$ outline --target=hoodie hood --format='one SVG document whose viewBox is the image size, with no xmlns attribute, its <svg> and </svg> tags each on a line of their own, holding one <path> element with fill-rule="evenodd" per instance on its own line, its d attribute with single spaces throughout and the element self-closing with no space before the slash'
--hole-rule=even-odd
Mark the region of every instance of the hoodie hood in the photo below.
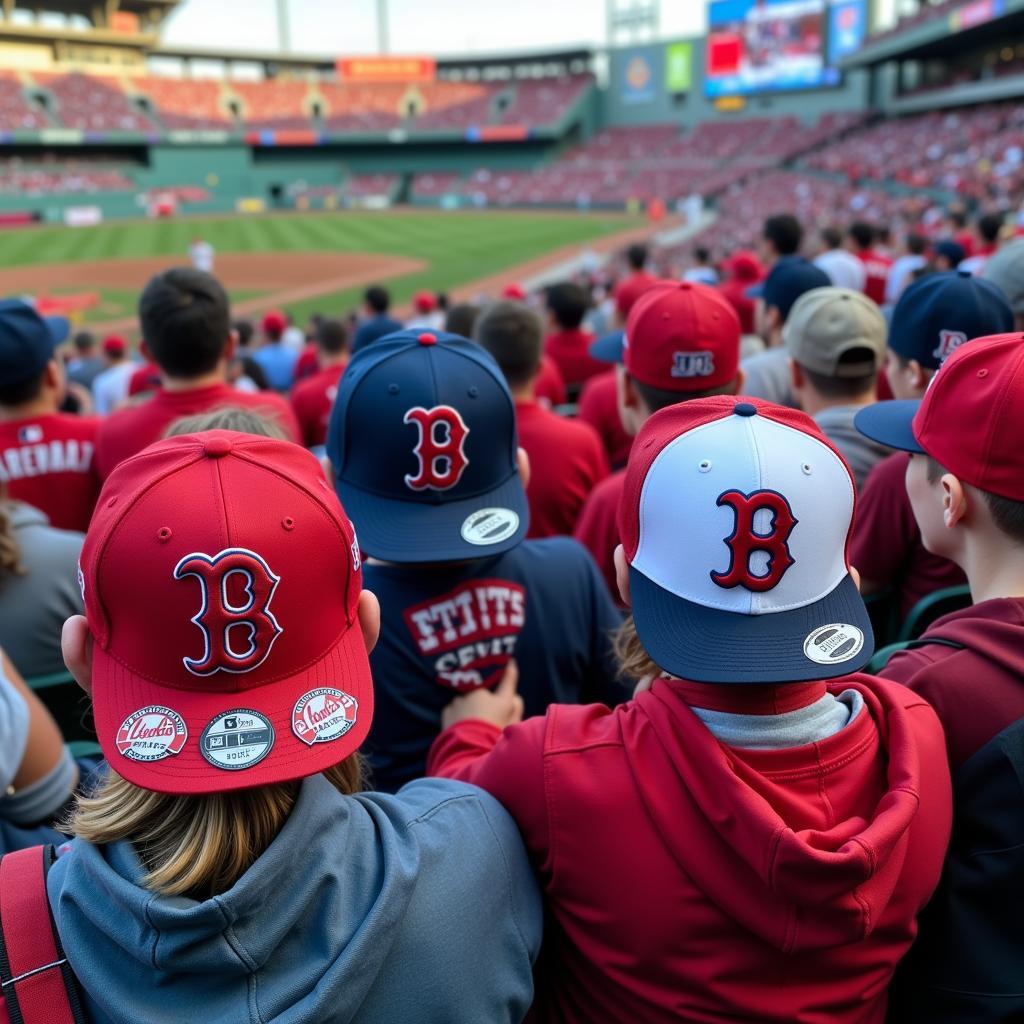
<svg viewBox="0 0 1024 1024">
<path fill-rule="evenodd" d="M 968 649 L 973 657 L 986 661 L 996 670 L 1004 672 L 1015 680 L 1020 678 L 1020 654 L 1024 637 L 1024 598 L 995 598 L 946 614 L 929 625 L 922 639 L 937 638 L 957 643 Z M 949 651 L 940 649 L 942 653 L 948 655 Z"/>
<path fill-rule="evenodd" d="M 76 840 L 51 869 L 47 889 L 65 951 L 87 996 L 91 1020 L 99 1024 L 167 1020 L 170 1006 L 175 1020 L 288 1024 L 341 1024 L 358 1019 L 410 1019 L 439 968 L 436 957 L 422 953 L 425 920 L 443 920 L 465 885 L 490 884 L 501 896 L 475 934 L 462 917 L 449 920 L 455 955 L 470 961 L 476 948 L 508 963 L 508 977 L 515 975 L 515 953 L 502 947 L 514 925 L 494 927 L 494 919 L 514 919 L 502 880 L 473 878 L 495 862 L 494 834 L 480 818 L 505 813 L 486 796 L 458 783 L 429 779 L 411 785 L 398 797 L 372 794 L 344 797 L 321 775 L 304 779 L 296 804 L 277 838 L 231 889 L 206 901 L 157 896 L 141 886 L 144 870 L 132 846 L 124 842 L 98 847 Z M 519 987 L 524 1011 L 530 997 L 529 962 L 519 938 Z M 463 852 L 453 857 L 449 850 L 452 829 L 458 831 Z M 512 847 L 509 856 L 522 858 L 521 873 L 529 878 L 525 856 Z M 416 890 L 425 876 L 433 894 Z"/>
<path fill-rule="evenodd" d="M 638 712 L 624 728 L 654 731 L 647 742 L 628 743 L 636 774 L 659 779 L 659 786 L 638 785 L 648 812 L 658 826 L 682 871 L 730 918 L 783 952 L 794 953 L 849 944 L 869 935 L 887 907 L 903 871 L 910 827 L 917 813 L 922 770 L 915 726 L 907 703 L 924 703 L 901 688 L 856 674 L 833 683 L 832 692 L 855 688 L 865 704 L 848 725 L 823 741 L 780 750 L 748 750 L 725 746 L 703 725 L 671 681 L 660 681 L 636 702 Z"/>
</svg>

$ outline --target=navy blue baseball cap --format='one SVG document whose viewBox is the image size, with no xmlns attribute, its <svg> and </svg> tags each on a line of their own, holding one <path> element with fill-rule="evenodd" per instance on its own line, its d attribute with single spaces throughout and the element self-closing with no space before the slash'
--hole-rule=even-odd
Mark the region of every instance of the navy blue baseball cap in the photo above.
<svg viewBox="0 0 1024 1024">
<path fill-rule="evenodd" d="M 960 344 L 969 339 L 1012 332 L 1014 325 L 1013 313 L 1002 291 L 990 282 L 963 271 L 949 271 L 927 275 L 910 284 L 903 292 L 892 313 L 888 342 L 890 348 L 905 360 L 915 360 L 924 368 L 936 370 Z"/>
<path fill-rule="evenodd" d="M 823 270 L 801 257 L 787 257 L 776 262 L 760 287 L 760 295 L 765 305 L 777 307 L 784 322 L 787 318 L 792 307 L 803 294 L 816 288 L 832 286 L 832 281 Z"/>
<path fill-rule="evenodd" d="M 0 385 L 15 386 L 39 376 L 47 365 L 54 357 L 55 349 L 67 338 L 69 331 L 68 321 L 59 317 L 42 318 L 32 306 L 20 299 L 0 300 Z"/>
<path fill-rule="evenodd" d="M 485 350 L 464 338 L 440 332 L 403 331 L 384 338 L 354 354 L 340 381 L 328 431 L 327 450 L 335 477 L 335 488 L 355 526 L 361 549 L 372 557 L 402 563 L 442 562 L 475 559 L 504 552 L 522 542 L 529 525 L 528 504 L 517 466 L 518 444 L 514 403 L 499 366 Z"/>
<path fill-rule="evenodd" d="M 596 339 L 589 347 L 589 353 L 594 359 L 611 364 L 623 362 L 624 342 L 624 331 L 620 329 Z"/>
</svg>

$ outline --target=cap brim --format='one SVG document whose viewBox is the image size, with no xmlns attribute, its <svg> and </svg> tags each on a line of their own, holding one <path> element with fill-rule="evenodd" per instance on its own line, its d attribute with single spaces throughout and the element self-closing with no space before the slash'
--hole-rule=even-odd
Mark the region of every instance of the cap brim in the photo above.
<svg viewBox="0 0 1024 1024">
<path fill-rule="evenodd" d="M 641 644 L 660 669 L 685 680 L 742 685 L 812 681 L 843 676 L 862 669 L 874 654 L 874 640 L 869 614 L 852 579 L 848 574 L 827 596 L 805 607 L 771 614 L 745 615 L 702 606 L 679 598 L 630 567 L 630 587 L 632 611 Z M 863 634 L 863 646 L 849 659 L 825 664 L 809 659 L 804 647 L 811 636 L 832 624 L 852 625 Z"/>
<path fill-rule="evenodd" d="M 596 340 L 589 346 L 589 353 L 593 359 L 612 364 L 623 362 L 623 347 L 624 331 L 617 330 Z"/>
<path fill-rule="evenodd" d="M 369 493 L 336 479 L 338 494 L 347 513 L 355 525 L 360 548 L 363 553 L 382 560 L 403 563 L 427 563 L 477 559 L 503 553 L 517 546 L 525 537 L 529 527 L 529 509 L 524 489 L 517 473 L 513 473 L 503 484 L 488 493 L 469 498 L 432 504 L 426 502 L 400 501 Z M 510 511 L 518 518 L 514 529 L 507 533 L 500 529 L 492 542 L 484 537 L 473 543 L 463 538 L 464 526 L 487 508 Z"/>
<path fill-rule="evenodd" d="M 66 341 L 70 333 L 70 323 L 66 318 L 58 316 L 48 316 L 43 318 L 45 321 L 49 330 L 53 344 L 57 346 Z"/>
<path fill-rule="evenodd" d="M 745 297 L 752 299 L 755 299 L 763 297 L 764 291 L 764 282 L 762 281 L 752 285 L 745 290 Z"/>
<path fill-rule="evenodd" d="M 912 427 L 913 420 L 920 406 L 921 400 L 885 400 L 861 409 L 854 418 L 855 427 L 862 434 L 870 439 L 893 448 L 917 454 L 925 454 L 924 450 L 915 438 Z"/>
<path fill-rule="evenodd" d="M 94 716 L 99 742 L 109 766 L 129 782 L 150 791 L 179 795 L 215 793 L 280 783 L 315 775 L 343 761 L 361 746 L 369 731 L 373 715 L 373 689 L 367 652 L 358 620 L 354 622 L 329 651 L 300 674 L 248 690 L 230 689 L 198 679 L 195 691 L 162 686 L 136 674 L 95 644 L 92 663 Z M 219 715 L 233 710 L 258 713 L 270 721 L 275 732 L 269 753 L 251 767 L 229 770 L 210 764 L 201 752 L 201 737 L 206 726 Z M 163 706 L 177 713 L 185 722 L 188 734 L 180 753 L 144 763 L 127 757 L 118 750 L 116 739 L 121 725 L 135 712 L 152 705 Z M 338 739 L 307 745 L 292 731 L 292 714 L 297 702 L 306 694 L 321 687 L 337 688 L 357 701 L 355 723 Z"/>
</svg>

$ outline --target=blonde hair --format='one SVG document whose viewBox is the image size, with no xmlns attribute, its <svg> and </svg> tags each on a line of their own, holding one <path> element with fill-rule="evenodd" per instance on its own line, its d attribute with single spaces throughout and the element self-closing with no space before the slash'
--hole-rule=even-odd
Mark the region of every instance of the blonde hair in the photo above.
<svg viewBox="0 0 1024 1024">
<path fill-rule="evenodd" d="M 11 505 L 6 499 L 6 488 L 1 488 L 0 493 L 0 579 L 6 575 L 26 575 L 26 570 L 21 562 L 21 550 L 14 533 L 11 518 Z"/>
<path fill-rule="evenodd" d="M 269 416 L 263 416 L 249 409 L 236 406 L 225 406 L 206 413 L 182 417 L 175 421 L 167 428 L 164 437 L 171 437 L 197 433 L 212 430 L 227 430 L 274 438 L 280 440 L 289 440 L 289 437 L 277 421 Z"/>
<path fill-rule="evenodd" d="M 628 616 L 612 637 L 613 652 L 617 660 L 619 673 L 622 677 L 636 682 L 648 676 L 662 674 L 662 670 L 651 658 L 644 648 L 637 633 L 633 616 Z"/>
<path fill-rule="evenodd" d="M 142 883 L 156 894 L 205 900 L 230 888 L 258 858 L 277 835 L 295 804 L 300 783 L 294 782 L 203 796 L 177 796 L 157 793 L 134 786 L 110 769 L 105 779 L 91 795 L 81 795 L 64 829 L 94 845 L 126 840 L 132 843 L 146 870 Z M 341 794 L 350 795 L 363 789 L 363 762 L 358 752 L 322 774 Z"/>
</svg>

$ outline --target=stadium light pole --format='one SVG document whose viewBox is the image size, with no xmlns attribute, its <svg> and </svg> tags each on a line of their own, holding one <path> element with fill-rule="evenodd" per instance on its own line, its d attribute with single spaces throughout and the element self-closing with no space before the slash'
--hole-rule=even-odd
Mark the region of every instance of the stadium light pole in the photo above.
<svg viewBox="0 0 1024 1024">
<path fill-rule="evenodd" d="M 378 49 L 381 54 L 387 53 L 389 49 L 387 0 L 377 0 L 377 17 Z"/>
<path fill-rule="evenodd" d="M 290 28 L 288 6 L 288 0 L 277 0 L 277 16 L 279 35 L 279 44 L 282 52 L 287 53 L 291 50 Z"/>
</svg>

